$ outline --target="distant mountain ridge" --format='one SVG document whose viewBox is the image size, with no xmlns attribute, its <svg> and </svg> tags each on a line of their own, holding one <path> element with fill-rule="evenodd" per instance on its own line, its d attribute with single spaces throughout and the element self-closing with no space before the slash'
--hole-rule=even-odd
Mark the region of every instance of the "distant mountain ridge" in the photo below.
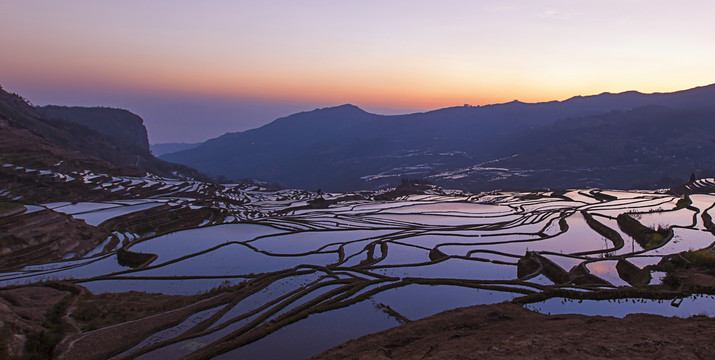
<svg viewBox="0 0 715 360">
<path fill-rule="evenodd" d="M 628 112 L 653 105 L 675 112 L 670 114 L 671 122 L 658 123 L 667 134 L 678 128 L 676 112 L 701 109 L 708 113 L 715 105 L 715 84 L 671 93 L 644 94 L 633 91 L 616 94 L 605 93 L 591 96 L 576 96 L 564 101 L 533 103 L 514 102 L 483 106 L 460 106 L 413 114 L 387 116 L 368 113 L 351 104 L 299 113 L 278 119 L 260 128 L 237 133 L 228 133 L 205 142 L 196 148 L 164 155 L 160 158 L 195 167 L 215 176 L 223 175 L 232 178 L 251 177 L 279 183 L 285 186 L 310 189 L 337 190 L 374 189 L 396 184 L 401 176 L 427 178 L 437 183 L 473 190 L 484 190 L 529 185 L 534 187 L 608 185 L 618 187 L 629 187 L 646 183 L 660 187 L 659 181 L 646 181 L 653 173 L 633 177 L 631 173 L 617 182 L 605 182 L 600 177 L 594 182 L 574 180 L 589 176 L 574 171 L 571 185 L 562 177 L 558 180 L 538 175 L 537 171 L 548 172 L 547 158 L 530 164 L 529 172 L 521 172 L 515 167 L 503 173 L 478 170 L 479 176 L 469 172 L 454 174 L 460 169 L 469 169 L 519 154 L 526 154 L 568 141 L 564 134 L 578 137 L 579 127 L 592 132 L 600 129 L 589 128 L 589 117 L 606 115 L 613 112 L 626 112 L 620 119 L 606 117 L 606 122 L 631 121 L 637 116 L 651 116 L 659 111 Z M 617 133 L 618 125 L 609 123 L 602 128 L 615 132 L 591 136 L 582 146 L 597 149 L 598 143 L 623 142 L 639 136 L 631 126 L 628 133 Z M 715 133 L 715 121 L 701 120 L 689 124 L 700 127 L 700 132 Z M 712 165 L 708 159 L 686 165 L 697 167 L 687 171 L 708 171 Z M 520 182 L 506 180 L 515 176 L 530 178 Z M 654 143 L 640 141 L 641 147 L 658 147 Z M 589 155 L 599 159 L 605 155 L 595 152 Z M 704 142 L 698 145 L 706 148 L 713 143 Z M 660 151 L 664 153 L 677 153 L 674 149 Z M 576 129 L 567 130 L 572 124 L 579 124 Z M 641 126 L 648 127 L 648 121 L 640 121 Z M 669 146 L 667 137 L 659 140 Z M 685 175 L 673 173 L 674 179 Z M 631 154 L 619 154 L 626 159 Z"/>
<path fill-rule="evenodd" d="M 149 145 L 151 152 L 154 156 L 160 156 L 162 155 L 180 151 L 192 149 L 201 145 L 201 141 L 197 143 L 167 143 L 151 144 Z"/>
</svg>

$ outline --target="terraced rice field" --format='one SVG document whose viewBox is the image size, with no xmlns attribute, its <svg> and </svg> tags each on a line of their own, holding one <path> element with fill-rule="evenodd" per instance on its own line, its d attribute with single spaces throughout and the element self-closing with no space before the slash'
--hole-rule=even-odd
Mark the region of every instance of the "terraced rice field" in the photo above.
<svg viewBox="0 0 715 360">
<path fill-rule="evenodd" d="M 647 300 L 629 295 L 632 280 L 617 268 L 620 259 L 640 269 L 658 263 L 666 255 L 712 247 L 715 240 L 711 221 L 715 196 L 707 194 L 690 195 L 691 204 L 684 206 L 679 197 L 659 193 L 583 190 L 561 192 L 409 195 L 392 201 L 354 200 L 336 201 L 323 208 L 312 208 L 302 192 L 272 193 L 242 190 L 242 203 L 219 205 L 229 216 L 205 221 L 195 228 L 161 234 L 114 233 L 123 240 L 112 250 L 101 244 L 95 251 L 64 261 L 33 266 L 0 275 L 1 286 L 55 279 L 72 280 L 94 292 L 144 291 L 171 294 L 196 294 L 220 286 L 241 285 L 230 300 L 208 308 L 199 308 L 180 322 L 159 330 L 120 354 L 118 358 L 156 359 L 161 358 L 304 358 L 353 338 L 457 307 L 522 299 L 528 306 L 549 313 L 566 312 L 622 316 L 636 311 L 673 315 L 713 314 L 715 300 L 708 296 L 683 299 Z M 44 204 L 49 207 L 98 225 L 115 217 L 169 203 L 175 206 L 196 206 L 193 200 L 166 194 L 124 202 Z M 673 230 L 657 242 L 644 244 L 624 232 L 618 224 L 618 216 L 625 213 L 647 227 Z M 146 266 L 131 268 L 119 264 L 116 251 L 123 245 L 130 252 L 156 254 L 156 259 Z M 664 274 L 652 272 L 647 283 L 658 284 Z M 340 199 L 343 194 L 325 194 L 326 201 Z M 604 291 L 611 291 L 610 300 L 600 300 Z"/>
</svg>

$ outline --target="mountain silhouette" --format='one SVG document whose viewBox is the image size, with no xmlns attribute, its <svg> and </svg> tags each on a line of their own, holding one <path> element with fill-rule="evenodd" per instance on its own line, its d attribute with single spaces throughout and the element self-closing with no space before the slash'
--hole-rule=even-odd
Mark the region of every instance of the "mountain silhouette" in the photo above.
<svg viewBox="0 0 715 360">
<path fill-rule="evenodd" d="M 6 162 L 19 161 L 29 165 L 46 168 L 56 168 L 55 164 L 62 163 L 61 168 L 76 170 L 89 169 L 120 175 L 140 176 L 149 172 L 162 176 L 180 176 L 210 180 L 206 175 L 184 165 L 174 164 L 154 157 L 149 151 L 143 119 L 125 110 L 100 108 L 78 108 L 48 107 L 40 108 L 33 106 L 19 95 L 6 92 L 0 86 L 0 117 L 4 130 L 0 136 L 3 146 L 0 150 L 0 154 Z"/>
<path fill-rule="evenodd" d="M 395 184 L 400 177 L 427 178 L 439 184 L 476 190 L 529 186 L 528 180 L 539 179 L 531 185 L 542 187 L 602 184 L 617 187 L 627 187 L 643 184 L 659 185 L 644 174 L 639 177 L 624 169 L 619 181 L 604 181 L 601 176 L 589 178 L 591 172 L 575 170 L 596 164 L 601 167 L 618 158 L 634 158 L 627 152 L 639 148 L 658 148 L 662 154 L 681 154 L 689 159 L 672 158 L 667 161 L 695 167 L 687 170 L 708 171 L 713 165 L 711 160 L 693 161 L 694 154 L 684 155 L 675 148 L 684 144 L 674 143 L 668 135 L 677 130 L 698 131 L 709 136 L 715 133 L 714 122 L 707 119 L 715 102 L 715 84 L 672 93 L 645 94 L 633 91 L 616 94 L 606 93 L 589 96 L 576 96 L 567 100 L 536 103 L 514 102 L 484 106 L 458 106 L 421 113 L 391 116 L 372 114 L 350 104 L 299 113 L 278 119 L 257 129 L 223 135 L 192 149 L 163 155 L 163 159 L 192 166 L 216 176 L 223 175 L 232 178 L 258 178 L 291 187 L 336 190 L 373 189 Z M 554 166 L 555 153 L 580 154 L 582 163 L 567 162 L 562 165 L 575 169 L 568 179 L 535 175 L 537 171 L 548 173 Z M 668 115 L 656 123 L 664 137 L 644 138 L 640 131 L 655 125 L 648 120 L 662 113 Z M 460 171 L 491 163 L 512 167 L 504 171 Z M 694 128 L 683 129 L 678 116 L 695 116 L 702 120 L 686 122 Z M 713 144 L 698 137 L 693 144 L 707 150 Z M 522 162 L 495 160 L 524 153 Z M 608 148 L 610 142 L 632 145 Z M 683 174 L 672 173 L 673 182 Z M 622 122 L 639 125 L 621 127 Z M 660 168 L 656 174 L 668 177 Z M 595 181 L 575 181 L 584 177 Z M 604 151 L 586 151 L 605 147 Z M 516 176 L 522 181 L 507 180 Z M 696 116 L 694 110 L 704 111 Z"/>
</svg>

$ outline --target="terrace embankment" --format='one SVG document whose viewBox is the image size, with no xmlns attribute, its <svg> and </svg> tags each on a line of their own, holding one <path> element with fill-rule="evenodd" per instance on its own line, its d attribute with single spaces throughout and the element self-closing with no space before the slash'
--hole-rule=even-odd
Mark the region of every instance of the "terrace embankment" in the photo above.
<svg viewBox="0 0 715 360">
<path fill-rule="evenodd" d="M 614 230 L 600 222 L 595 219 L 592 215 L 585 211 L 581 211 L 581 213 L 585 219 L 590 228 L 592 229 L 602 236 L 608 239 L 612 242 L 614 246 L 613 250 L 617 250 L 621 249 L 624 245 L 624 241 L 618 232 Z"/>
<path fill-rule="evenodd" d="M 117 260 L 120 265 L 135 268 L 144 267 L 148 265 L 156 259 L 159 255 L 148 253 L 140 253 L 129 251 L 124 248 L 120 248 L 117 253 Z"/>
<path fill-rule="evenodd" d="M 714 234 L 715 234 L 715 223 L 713 223 L 712 218 L 707 212 L 703 212 L 702 216 L 701 216 L 703 220 L 703 226 L 709 231 Z"/>
<path fill-rule="evenodd" d="M 666 276 L 662 281 L 673 288 L 682 289 L 696 288 L 715 289 L 715 251 L 712 247 L 707 249 L 691 250 L 663 257 L 657 265 L 651 267 L 652 269 L 666 272 Z"/>
<path fill-rule="evenodd" d="M 656 247 L 664 243 L 674 236 L 672 228 L 661 228 L 654 230 L 643 225 L 629 214 L 624 213 L 617 216 L 617 221 L 618 225 L 625 233 L 634 238 L 634 239 L 639 245 L 645 249 Z"/>
<path fill-rule="evenodd" d="M 517 275 L 520 280 L 526 280 L 542 274 L 556 284 L 568 284 L 592 286 L 611 286 L 611 284 L 595 275 L 591 274 L 587 267 L 582 263 L 574 267 L 568 272 L 552 261 L 536 252 L 527 252 L 524 257 L 519 259 L 517 265 Z"/>
<path fill-rule="evenodd" d="M 710 343 L 715 333 L 715 319 L 703 317 L 685 319 L 643 314 L 633 314 L 622 318 L 576 315 L 546 315 L 534 312 L 514 304 L 502 303 L 491 305 L 483 305 L 451 310 L 378 333 L 352 340 L 318 355 L 312 359 L 464 359 L 468 358 L 489 359 L 523 359 L 546 358 L 557 359 L 598 358 L 645 359 L 658 358 L 699 359 L 709 358 L 713 354 Z"/>
<path fill-rule="evenodd" d="M 0 268 L 10 268 L 52 261 L 60 259 L 67 254 L 72 253 L 80 256 L 93 249 L 108 237 L 108 233 L 87 224 L 82 220 L 75 219 L 68 215 L 48 210 L 18 214 L 0 218 Z"/>
<path fill-rule="evenodd" d="M 207 293 L 189 296 L 150 294 L 138 292 L 92 295 L 82 287 L 70 283 L 50 282 L 34 286 L 24 286 L 0 290 L 0 359 L 42 359 L 47 358 L 92 359 L 107 358 L 126 349 L 147 336 L 160 330 L 177 324 L 198 311 L 227 303 L 231 300 L 230 289 L 217 288 Z"/>
<path fill-rule="evenodd" d="M 123 301 L 133 295 L 117 294 L 114 299 L 98 299 L 96 304 L 102 308 L 106 304 L 115 305 L 117 300 L 123 303 L 123 306 L 133 310 L 128 312 L 130 316 L 139 318 L 98 329 L 69 336 L 57 347 L 57 359 L 99 359 L 108 358 L 129 349 L 148 336 L 162 330 L 177 325 L 197 312 L 228 303 L 231 299 L 231 295 L 221 294 L 213 296 L 199 295 L 191 297 L 165 296 L 159 299 L 157 295 L 151 294 L 134 294 L 134 298 L 139 302 L 135 304 Z M 143 305 L 147 306 L 151 311 L 145 312 L 142 317 L 139 312 L 133 311 Z M 127 314 L 127 310 L 116 307 L 118 311 Z M 86 303 L 79 306 L 80 312 L 86 304 Z M 90 316 L 89 325 L 95 316 Z M 115 314 L 111 319 L 119 320 Z M 156 300 L 160 300 L 160 303 L 151 303 Z M 186 305 L 178 308 L 171 307 Z M 103 313 L 108 314 L 105 309 Z"/>
<path fill-rule="evenodd" d="M 145 210 L 131 213 L 115 217 L 106 221 L 99 225 L 99 228 L 109 231 L 129 232 L 139 234 L 145 234 L 158 235 L 190 228 L 196 227 L 207 220 L 211 222 L 222 222 L 226 215 L 225 212 L 220 209 L 205 207 L 194 209 L 187 206 L 180 206 L 172 207 L 168 205 L 161 205 Z"/>
</svg>

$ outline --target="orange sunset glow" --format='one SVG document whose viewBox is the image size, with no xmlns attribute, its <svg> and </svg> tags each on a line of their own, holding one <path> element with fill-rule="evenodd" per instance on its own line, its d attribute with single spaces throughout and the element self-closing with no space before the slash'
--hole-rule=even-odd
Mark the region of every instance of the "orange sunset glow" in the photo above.
<svg viewBox="0 0 715 360">
<path fill-rule="evenodd" d="M 252 2 L 129 1 L 113 5 L 78 0 L 59 3 L 51 1 L 10 1 L 0 4 L 0 27 L 7 36 L 1 37 L 0 75 L 3 87 L 24 92 L 37 104 L 73 100 L 49 88 L 98 89 L 123 93 L 139 92 L 164 96 L 202 96 L 305 104 L 303 108 L 350 103 L 378 112 L 422 111 L 463 104 L 483 105 L 517 100 L 528 102 L 563 100 L 572 96 L 624 91 L 659 92 L 674 91 L 715 82 L 715 49 L 710 45 L 715 33 L 708 16 L 715 11 L 712 1 L 687 1 L 676 4 L 665 1 L 525 1 L 491 2 L 451 1 L 438 4 L 426 1 L 363 2 L 348 4 L 321 1 L 256 3 Z M 243 126 L 238 120 L 230 130 L 238 130 L 270 121 L 279 112 Z M 115 96 L 97 99 L 109 105 L 128 105 Z M 150 129 L 162 120 L 151 115 L 146 119 Z"/>
</svg>

